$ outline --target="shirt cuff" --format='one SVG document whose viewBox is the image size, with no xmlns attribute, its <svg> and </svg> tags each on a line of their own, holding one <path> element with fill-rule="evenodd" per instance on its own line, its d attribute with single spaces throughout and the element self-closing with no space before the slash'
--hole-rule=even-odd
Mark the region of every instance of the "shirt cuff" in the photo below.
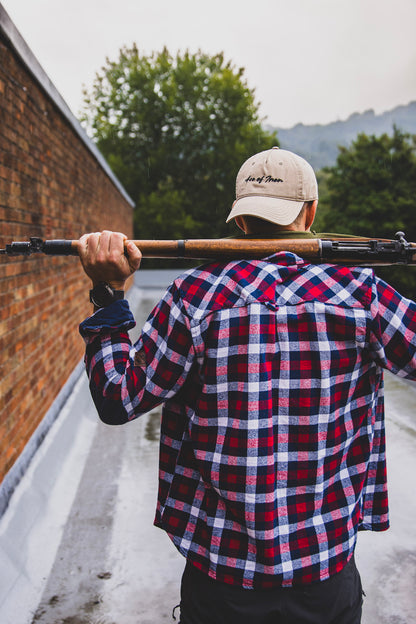
<svg viewBox="0 0 416 624">
<path fill-rule="evenodd" d="M 83 338 L 96 334 L 113 330 L 127 330 L 132 329 L 136 325 L 127 300 L 123 299 L 115 302 L 105 307 L 98 310 L 91 316 L 84 320 L 79 326 L 79 332 Z"/>
</svg>

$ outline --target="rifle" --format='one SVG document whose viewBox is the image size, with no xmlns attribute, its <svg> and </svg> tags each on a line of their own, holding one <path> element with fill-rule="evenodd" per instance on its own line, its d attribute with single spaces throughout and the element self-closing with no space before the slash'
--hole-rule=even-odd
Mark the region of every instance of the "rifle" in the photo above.
<svg viewBox="0 0 416 624">
<path fill-rule="evenodd" d="M 416 265 L 416 243 L 407 242 L 404 232 L 397 232 L 394 239 L 373 239 L 361 237 L 334 237 L 287 239 L 199 239 L 177 240 L 136 240 L 132 241 L 140 250 L 144 258 L 178 258 L 227 260 L 240 258 L 249 259 L 261 259 L 280 251 L 292 252 L 313 263 L 329 263 L 353 266 L 386 266 L 396 264 Z M 24 255 L 28 256 L 35 253 L 50 255 L 78 255 L 77 240 L 45 240 L 32 236 L 29 241 L 8 243 L 4 249 L 0 249 L 0 253 L 12 256 Z"/>
</svg>

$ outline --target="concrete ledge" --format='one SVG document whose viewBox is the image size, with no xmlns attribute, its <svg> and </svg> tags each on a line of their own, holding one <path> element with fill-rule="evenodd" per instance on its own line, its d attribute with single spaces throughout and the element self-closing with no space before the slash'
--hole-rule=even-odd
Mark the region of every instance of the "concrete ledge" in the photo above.
<svg viewBox="0 0 416 624">
<path fill-rule="evenodd" d="M 17 486 L 26 472 L 35 454 L 44 440 L 68 399 L 81 375 L 85 370 L 82 360 L 74 370 L 63 387 L 49 410 L 31 437 L 18 459 L 10 470 L 6 475 L 0 485 L 0 518 L 4 513 Z"/>
<path fill-rule="evenodd" d="M 88 381 L 86 375 L 79 378 L 68 400 L 56 419 L 13 493 L 7 508 L 0 521 L 0 608 L 2 624 L 29 624 L 31 620 L 51 569 L 67 518 L 74 500 L 98 421 L 94 416 L 88 389 Z"/>
</svg>

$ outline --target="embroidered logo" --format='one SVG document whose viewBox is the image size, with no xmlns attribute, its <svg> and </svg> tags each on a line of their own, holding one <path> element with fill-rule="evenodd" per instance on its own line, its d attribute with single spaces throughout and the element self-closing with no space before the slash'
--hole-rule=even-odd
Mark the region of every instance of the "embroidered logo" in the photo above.
<svg viewBox="0 0 416 624">
<path fill-rule="evenodd" d="M 275 178 L 269 175 L 265 176 L 264 174 L 263 176 L 255 178 L 256 177 L 248 176 L 245 180 L 245 182 L 256 182 L 260 184 L 265 183 L 283 183 L 283 180 L 280 178 Z"/>
</svg>

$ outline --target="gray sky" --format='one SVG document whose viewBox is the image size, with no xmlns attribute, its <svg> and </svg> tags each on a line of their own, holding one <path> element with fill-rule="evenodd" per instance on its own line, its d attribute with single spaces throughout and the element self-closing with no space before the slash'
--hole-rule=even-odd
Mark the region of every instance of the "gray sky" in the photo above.
<svg viewBox="0 0 416 624">
<path fill-rule="evenodd" d="M 237 67 L 244 67 L 248 84 L 255 92 L 262 116 L 275 126 L 289 127 L 297 123 L 327 123 L 371 108 L 381 112 L 416 99 L 416 0 L 206 0 L 202 2 L 195 0 L 0 0 L 17 28 L 72 111 L 77 115 L 82 105 L 82 86 L 91 87 L 95 73 L 105 64 L 106 57 L 116 61 L 120 47 L 136 42 L 143 54 L 158 51 L 165 45 L 171 53 L 188 49 L 193 53 L 200 49 L 210 54 L 221 52 Z"/>
</svg>

